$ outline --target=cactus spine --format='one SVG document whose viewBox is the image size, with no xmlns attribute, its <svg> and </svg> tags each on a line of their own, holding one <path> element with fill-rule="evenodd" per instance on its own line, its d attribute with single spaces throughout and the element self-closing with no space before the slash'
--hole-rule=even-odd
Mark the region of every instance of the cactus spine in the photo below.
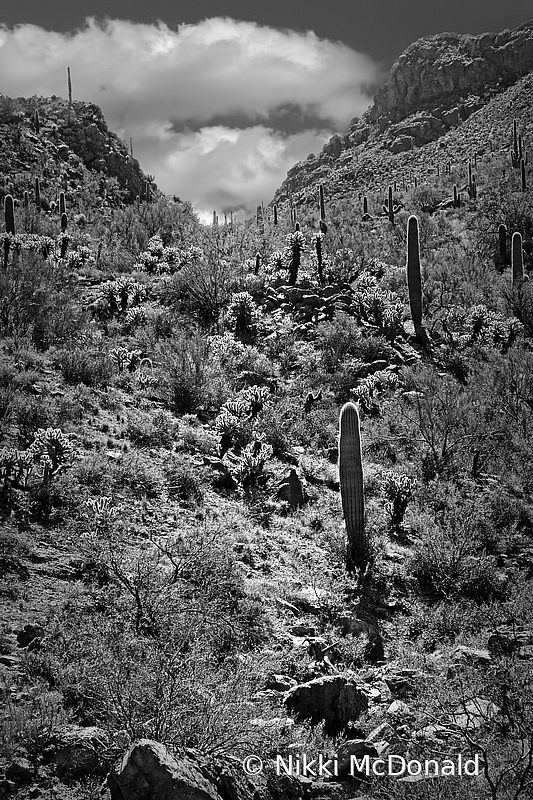
<svg viewBox="0 0 533 800">
<path fill-rule="evenodd" d="M 522 235 L 518 232 L 514 232 L 512 236 L 511 249 L 511 259 L 512 281 L 513 287 L 518 285 L 524 279 L 523 253 L 522 248 Z"/>
<path fill-rule="evenodd" d="M 4 205 L 5 227 L 7 233 L 15 234 L 14 207 L 14 203 L 12 195 L 9 194 L 4 197 Z"/>
<path fill-rule="evenodd" d="M 346 564 L 349 573 L 366 568 L 368 560 L 368 542 L 365 534 L 363 478 L 359 413 L 356 405 L 348 401 L 341 410 L 339 421 L 339 477 L 341 500 L 347 535 Z"/>
</svg>

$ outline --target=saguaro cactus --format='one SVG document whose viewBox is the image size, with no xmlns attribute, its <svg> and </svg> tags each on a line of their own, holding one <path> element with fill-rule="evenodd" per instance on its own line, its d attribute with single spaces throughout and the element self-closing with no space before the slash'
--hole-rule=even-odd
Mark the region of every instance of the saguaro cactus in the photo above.
<svg viewBox="0 0 533 800">
<path fill-rule="evenodd" d="M 392 185 L 389 185 L 388 190 L 388 203 L 383 205 L 384 214 L 388 216 L 390 222 L 393 226 L 395 223 L 395 215 L 400 209 L 400 205 L 394 205 L 393 200 L 393 189 Z"/>
<path fill-rule="evenodd" d="M 62 232 L 65 232 L 67 228 L 68 224 L 68 219 L 66 213 L 63 212 L 60 219 Z"/>
<path fill-rule="evenodd" d="M 65 193 L 62 190 L 59 195 L 59 212 L 60 216 L 66 213 Z"/>
<path fill-rule="evenodd" d="M 341 409 L 339 421 L 339 478 L 342 507 L 347 534 L 346 565 L 350 574 L 357 570 L 364 570 L 368 561 L 368 543 L 365 531 L 363 479 L 360 426 L 359 413 L 356 405 L 348 401 Z"/>
<path fill-rule="evenodd" d="M 4 197 L 4 205 L 5 227 L 7 233 L 15 234 L 14 207 L 14 203 L 12 195 L 9 194 Z"/>
<path fill-rule="evenodd" d="M 512 236 L 511 249 L 511 259 L 512 281 L 513 287 L 517 286 L 524 279 L 523 253 L 522 248 L 522 235 L 518 232 L 514 232 Z"/>
<path fill-rule="evenodd" d="M 35 179 L 35 200 L 37 213 L 41 211 L 41 205 L 40 186 L 39 179 L 37 176 Z"/>
<path fill-rule="evenodd" d="M 504 269 L 508 262 L 507 249 L 507 229 L 505 224 L 500 224 L 498 229 L 499 251 L 499 261 L 502 269 Z"/>
<path fill-rule="evenodd" d="M 325 212 L 324 193 L 323 186 L 321 183 L 319 186 L 319 205 L 320 215 L 319 228 L 322 233 L 327 233 L 327 226 L 325 220 Z"/>
<path fill-rule="evenodd" d="M 34 129 L 36 134 L 40 134 L 40 121 L 38 111 L 39 110 L 35 109 L 34 116 Z"/>
<path fill-rule="evenodd" d="M 523 158 L 522 157 L 520 161 L 521 179 L 521 191 L 526 193 L 527 189 L 526 173 L 525 166 L 525 162 Z"/>
<path fill-rule="evenodd" d="M 278 217 L 277 210 L 277 206 L 276 203 L 273 207 L 273 225 L 278 225 Z"/>
<path fill-rule="evenodd" d="M 411 311 L 411 315 L 415 329 L 416 340 L 423 344 L 427 344 L 427 335 L 422 325 L 422 286 L 421 275 L 418 219 L 415 215 L 411 215 L 408 220 L 407 235 L 407 261 L 406 265 L 410 307 Z"/>
</svg>

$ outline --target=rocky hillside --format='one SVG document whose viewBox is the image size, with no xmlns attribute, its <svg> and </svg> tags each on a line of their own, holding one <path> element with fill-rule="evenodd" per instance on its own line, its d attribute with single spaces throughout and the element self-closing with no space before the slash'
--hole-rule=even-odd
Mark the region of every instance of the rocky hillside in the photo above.
<svg viewBox="0 0 533 800">
<path fill-rule="evenodd" d="M 281 204 L 291 196 L 296 206 L 314 194 L 313 185 L 323 181 L 330 196 L 364 192 L 381 187 L 391 180 L 413 180 L 414 173 L 421 180 L 444 169 L 449 162 L 462 162 L 467 156 L 508 150 L 512 142 L 509 121 L 518 117 L 527 142 L 532 140 L 533 126 L 532 78 L 530 74 L 533 61 L 533 21 L 513 30 L 476 36 L 448 33 L 423 38 L 410 45 L 394 64 L 388 80 L 379 90 L 372 106 L 360 120 L 356 118 L 344 136 L 335 135 L 319 154 L 295 165 L 276 194 L 274 201 Z"/>
<path fill-rule="evenodd" d="M 14 99 L 0 94 L 0 133 L 2 144 L 0 151 L 0 173 L 4 179 L 0 184 L 0 199 L 8 193 L 20 198 L 24 191 L 33 192 L 35 177 L 40 177 L 42 198 L 46 201 L 49 188 L 59 185 L 73 197 L 81 191 L 80 182 L 91 186 L 96 181 L 94 194 L 103 195 L 112 203 L 116 200 L 131 200 L 142 193 L 147 177 L 142 171 L 138 161 L 130 156 L 124 143 L 110 131 L 99 107 L 88 102 L 74 102 L 70 109 L 67 101 L 56 96 L 49 98 L 38 97 Z"/>
</svg>

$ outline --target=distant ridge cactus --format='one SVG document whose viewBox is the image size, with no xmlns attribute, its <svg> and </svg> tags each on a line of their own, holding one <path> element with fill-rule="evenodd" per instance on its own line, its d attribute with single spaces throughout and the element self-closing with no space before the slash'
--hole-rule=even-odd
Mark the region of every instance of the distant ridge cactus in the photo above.
<svg viewBox="0 0 533 800">
<path fill-rule="evenodd" d="M 460 194 L 457 188 L 457 184 L 454 184 L 453 189 L 453 208 L 460 208 L 461 203 Z"/>
<path fill-rule="evenodd" d="M 273 208 L 273 223 L 276 227 L 278 224 L 278 218 L 277 209 L 277 205 L 274 205 Z"/>
<path fill-rule="evenodd" d="M 520 161 L 521 179 L 521 191 L 526 193 L 527 189 L 526 173 L 525 166 L 525 162 L 523 158 L 522 157 Z"/>
<path fill-rule="evenodd" d="M 40 123 L 38 111 L 39 110 L 35 109 L 34 116 L 34 129 L 36 134 L 40 134 Z"/>
<path fill-rule="evenodd" d="M 415 330 L 416 339 L 423 345 L 427 344 L 427 335 L 422 325 L 422 288 L 420 258 L 419 231 L 418 219 L 415 215 L 411 215 L 408 220 L 407 233 L 407 261 L 406 265 L 407 277 L 411 315 Z"/>
<path fill-rule="evenodd" d="M 359 413 L 356 405 L 349 401 L 341 409 L 339 421 L 339 477 L 341 500 L 347 535 L 346 562 L 347 571 L 351 574 L 357 571 L 362 571 L 367 567 L 369 553 L 368 543 L 365 531 L 363 477 L 360 426 Z"/>
<path fill-rule="evenodd" d="M 395 223 L 395 215 L 400 209 L 400 205 L 394 205 L 393 200 L 393 189 L 392 185 L 389 185 L 388 190 L 388 203 L 383 205 L 383 211 L 388 217 L 392 225 L 396 224 Z"/>
<path fill-rule="evenodd" d="M 4 207 L 5 225 L 6 233 L 15 235 L 14 205 L 13 196 L 9 194 L 4 197 Z"/>
<path fill-rule="evenodd" d="M 522 235 L 518 232 L 514 232 L 512 236 L 511 249 L 512 286 L 514 287 L 518 285 L 524 278 L 523 252 L 522 247 Z"/>
</svg>

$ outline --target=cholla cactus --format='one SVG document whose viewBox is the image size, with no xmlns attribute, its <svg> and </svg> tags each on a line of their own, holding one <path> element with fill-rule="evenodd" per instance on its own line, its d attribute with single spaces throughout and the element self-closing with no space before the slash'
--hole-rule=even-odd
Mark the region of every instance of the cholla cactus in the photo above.
<svg viewBox="0 0 533 800">
<path fill-rule="evenodd" d="M 415 481 L 407 476 L 392 471 L 382 473 L 380 477 L 380 488 L 387 498 L 386 509 L 391 518 L 391 522 L 394 528 L 398 528 L 402 525 L 407 505 L 414 495 Z"/>
<path fill-rule="evenodd" d="M 141 306 L 137 306 L 127 310 L 124 320 L 124 324 L 128 329 L 132 329 L 140 326 L 146 324 L 147 318 L 145 309 Z"/>
<path fill-rule="evenodd" d="M 232 294 L 225 317 L 226 323 L 229 329 L 241 340 L 251 340 L 257 333 L 260 316 L 258 308 L 251 294 L 245 291 Z"/>
<path fill-rule="evenodd" d="M 39 428 L 28 451 L 34 463 L 40 471 L 44 485 L 50 484 L 50 479 L 68 466 L 74 449 L 70 437 L 59 429 L 49 428 L 45 429 Z"/>
<path fill-rule="evenodd" d="M 260 439 L 256 439 L 245 447 L 242 451 L 238 459 L 237 464 L 232 471 L 235 478 L 244 491 L 250 486 L 256 484 L 263 472 L 266 461 L 272 457 L 273 451 L 271 446 Z"/>
<path fill-rule="evenodd" d="M 117 368 L 119 372 L 123 372 L 126 367 L 129 372 L 133 372 L 141 362 L 142 354 L 142 350 L 129 350 L 123 347 L 112 348 L 109 354 L 111 359 Z"/>
<path fill-rule="evenodd" d="M 220 413 L 217 417 L 214 424 L 215 431 L 219 434 L 219 455 L 221 458 L 225 455 L 232 445 L 235 437 L 241 426 L 239 418 L 226 409 L 222 409 Z"/>
<path fill-rule="evenodd" d="M 31 454 L 27 451 L 23 451 L 11 448 L 0 448 L 0 479 L 2 491 L 5 491 L 8 487 L 19 488 L 25 488 L 29 476 L 33 470 L 33 459 Z"/>
<path fill-rule="evenodd" d="M 357 387 L 351 389 L 351 393 L 356 401 L 360 403 L 362 409 L 369 414 L 379 412 L 378 398 L 386 392 L 390 390 L 395 391 L 399 385 L 399 381 L 397 373 L 381 370 L 361 380 Z"/>
<path fill-rule="evenodd" d="M 110 310 L 114 313 L 124 313 L 129 308 L 139 305 L 146 296 L 146 287 L 133 279 L 131 276 L 121 276 L 117 280 L 105 282 L 100 288 L 100 297 L 109 303 Z"/>
</svg>

